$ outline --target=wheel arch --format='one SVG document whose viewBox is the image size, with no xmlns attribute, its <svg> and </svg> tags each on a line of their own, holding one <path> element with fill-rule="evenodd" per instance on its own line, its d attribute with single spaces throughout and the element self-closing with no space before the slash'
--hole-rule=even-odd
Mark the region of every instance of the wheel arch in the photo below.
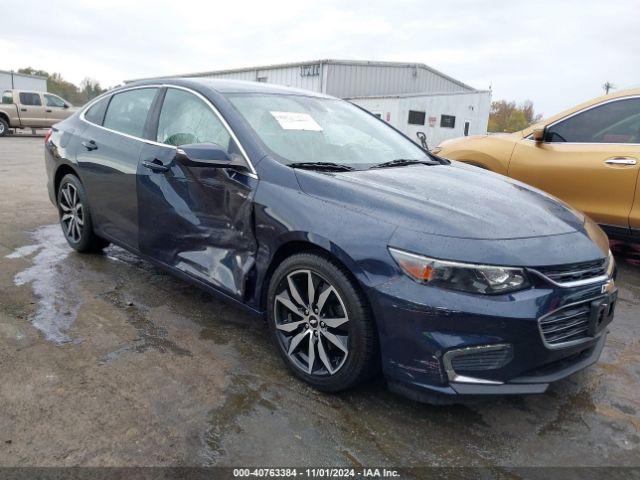
<svg viewBox="0 0 640 480">
<path fill-rule="evenodd" d="M 82 182 L 82 180 L 76 169 L 67 163 L 64 163 L 57 167 L 54 177 L 54 192 L 57 196 L 60 184 L 63 177 L 68 174 L 71 174 L 75 176 Z"/>
<path fill-rule="evenodd" d="M 10 127 L 10 120 L 8 114 L 5 113 L 7 112 L 0 112 L 0 118 L 1 118 L 6 121 L 9 127 Z"/>
<path fill-rule="evenodd" d="M 301 253 L 316 253 L 323 256 L 327 256 L 344 268 L 348 276 L 361 291 L 368 302 L 368 298 L 364 291 L 363 285 L 361 281 L 358 277 L 365 274 L 358 267 L 356 262 L 339 247 L 332 242 L 322 237 L 308 235 L 300 237 L 295 236 L 284 241 L 280 244 L 271 257 L 267 268 L 264 275 L 259 283 L 259 309 L 265 312 L 266 308 L 267 294 L 270 281 L 275 270 L 280 263 L 287 258 L 293 255 Z"/>
</svg>

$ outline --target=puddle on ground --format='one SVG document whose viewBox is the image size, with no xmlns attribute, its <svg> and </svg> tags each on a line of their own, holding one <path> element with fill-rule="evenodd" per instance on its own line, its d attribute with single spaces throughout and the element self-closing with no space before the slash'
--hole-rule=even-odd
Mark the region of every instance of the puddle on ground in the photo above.
<svg viewBox="0 0 640 480">
<path fill-rule="evenodd" d="M 18 286 L 30 284 L 37 299 L 37 308 L 35 313 L 30 319 L 33 326 L 43 333 L 46 339 L 59 345 L 73 341 L 67 332 L 74 322 L 81 303 L 81 297 L 74 280 L 75 275 L 65 266 L 64 261 L 71 252 L 58 224 L 54 224 L 40 227 L 30 235 L 34 243 L 20 247 L 6 257 L 11 259 L 32 257 L 32 265 L 16 274 L 13 282 Z"/>
</svg>

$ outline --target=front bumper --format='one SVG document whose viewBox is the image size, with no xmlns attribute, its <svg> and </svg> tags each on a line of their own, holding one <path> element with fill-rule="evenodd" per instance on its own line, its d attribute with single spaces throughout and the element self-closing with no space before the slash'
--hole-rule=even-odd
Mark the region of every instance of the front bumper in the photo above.
<svg viewBox="0 0 640 480">
<path fill-rule="evenodd" d="M 391 389 L 414 399 L 438 403 L 448 403 L 464 397 L 477 396 L 543 393 L 549 384 L 573 374 L 598 361 L 604 345 L 606 336 L 606 325 L 611 319 L 613 310 L 600 329 L 577 342 L 552 346 L 543 340 L 539 320 L 552 312 L 582 304 L 587 305 L 603 296 L 602 283 L 570 289 L 538 284 L 536 288 L 501 296 L 481 296 L 449 291 L 421 285 L 406 277 L 397 277 L 392 281 L 375 288 L 370 294 L 380 333 L 383 370 Z M 454 372 L 451 364 L 452 352 L 480 349 L 495 346 L 510 349 L 503 362 L 486 369 L 478 368 L 478 359 L 470 359 L 466 366 L 474 371 Z"/>
</svg>

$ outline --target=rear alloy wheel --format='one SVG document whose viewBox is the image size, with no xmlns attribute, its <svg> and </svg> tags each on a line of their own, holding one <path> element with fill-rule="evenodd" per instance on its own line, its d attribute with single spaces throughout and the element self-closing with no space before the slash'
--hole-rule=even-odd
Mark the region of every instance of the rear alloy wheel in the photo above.
<svg viewBox="0 0 640 480">
<path fill-rule="evenodd" d="M 351 387 L 377 371 L 377 343 L 372 319 L 364 299 L 344 268 L 323 256 L 308 253 L 295 255 L 285 260 L 275 271 L 269 287 L 269 324 L 276 344 L 285 361 L 297 376 L 321 390 L 336 391 Z"/>
<path fill-rule="evenodd" d="M 101 250 L 108 246 L 109 242 L 96 235 L 92 228 L 91 215 L 83 185 L 75 175 L 69 174 L 62 178 L 59 188 L 57 197 L 61 228 L 66 239 L 70 246 L 79 252 L 96 252 Z"/>
</svg>

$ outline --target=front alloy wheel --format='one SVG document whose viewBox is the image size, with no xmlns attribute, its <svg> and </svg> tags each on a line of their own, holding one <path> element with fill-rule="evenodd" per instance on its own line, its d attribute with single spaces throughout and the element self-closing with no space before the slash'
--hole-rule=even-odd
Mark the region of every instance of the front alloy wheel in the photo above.
<svg viewBox="0 0 640 480">
<path fill-rule="evenodd" d="M 373 318 L 367 301 L 357 281 L 345 267 L 327 254 L 319 252 L 306 252 L 292 255 L 281 262 L 270 278 L 267 295 L 267 316 L 272 337 L 285 363 L 296 376 L 322 391 L 337 391 L 349 388 L 375 374 L 379 370 L 378 343 Z"/>
<path fill-rule="evenodd" d="M 349 318 L 342 299 L 334 287 L 320 275 L 310 270 L 295 270 L 287 275 L 281 282 L 274 306 L 275 327 L 278 331 L 278 337 L 290 360 L 297 368 L 310 375 L 326 376 L 334 374 L 344 365 L 349 353 Z"/>
</svg>

